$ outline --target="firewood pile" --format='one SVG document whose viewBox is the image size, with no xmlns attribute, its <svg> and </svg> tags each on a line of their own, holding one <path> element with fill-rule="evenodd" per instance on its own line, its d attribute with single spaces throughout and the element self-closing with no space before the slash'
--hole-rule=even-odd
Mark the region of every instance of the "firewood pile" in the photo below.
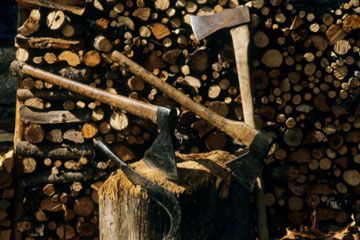
<svg viewBox="0 0 360 240">
<path fill-rule="evenodd" d="M 12 232 L 11 228 L 12 218 L 12 211 L 14 194 L 13 177 L 12 177 L 14 162 L 13 154 L 13 150 L 9 150 L 5 151 L 1 150 L 0 153 L 0 197 L 1 195 L 0 204 L 0 220 L 1 224 L 0 231 L 0 239 L 10 239 L 11 234 Z"/>
<path fill-rule="evenodd" d="M 352 221 L 351 215 L 360 220 L 360 112 L 359 91 L 360 79 L 359 0 L 350 0 L 335 8 L 323 11 L 319 9 L 293 5 L 282 0 L 256 0 L 245 2 L 250 7 L 252 44 L 250 58 L 257 127 L 271 133 L 276 143 L 271 155 L 264 160 L 265 196 L 271 235 L 277 237 L 285 236 L 285 228 L 312 224 L 315 215 L 318 228 L 326 232 L 333 226 L 344 226 Z M 20 19 L 16 44 L 16 59 L 36 67 L 115 93 L 158 105 L 177 107 L 179 121 L 175 134 L 179 144 L 176 150 L 186 153 L 197 153 L 220 149 L 232 152 L 243 146 L 158 91 L 111 60 L 110 55 L 113 50 L 121 51 L 163 80 L 182 90 L 197 102 L 228 118 L 243 120 L 241 102 L 231 39 L 227 30 L 223 30 L 201 41 L 196 41 L 190 26 L 189 14 L 206 15 L 245 4 L 236 0 L 205 0 L 183 1 L 158 0 L 152 1 L 136 0 L 73 0 L 69 1 L 31 0 L 19 0 Z M 18 92 L 16 154 L 21 157 L 15 162 L 17 190 L 22 192 L 16 203 L 20 206 L 16 211 L 16 235 L 18 239 L 98 239 L 97 191 L 105 179 L 114 169 L 114 164 L 106 159 L 94 158 L 95 150 L 91 143 L 92 138 L 101 136 L 124 161 L 132 162 L 141 159 L 157 134 L 157 126 L 150 122 L 36 79 L 25 76 L 18 81 Z M 3 199 L 12 194 L 0 187 Z M 2 220 L 0 215 L 1 229 L 8 220 Z"/>
</svg>

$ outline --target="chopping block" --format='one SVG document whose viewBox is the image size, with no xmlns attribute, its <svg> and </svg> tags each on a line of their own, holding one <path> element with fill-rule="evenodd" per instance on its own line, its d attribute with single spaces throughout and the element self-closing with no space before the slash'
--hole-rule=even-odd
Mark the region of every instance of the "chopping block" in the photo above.
<svg viewBox="0 0 360 240">
<path fill-rule="evenodd" d="M 174 194 L 181 206 L 182 218 L 179 231 L 170 240 L 229 240 L 254 239 L 251 209 L 247 191 L 241 188 L 240 184 L 233 178 L 231 173 L 225 167 L 225 163 L 237 157 L 225 151 L 214 151 L 209 153 L 193 154 L 184 154 L 176 153 L 179 179 L 175 181 L 166 179 L 155 170 L 147 166 L 142 160 L 129 165 L 143 176 Z M 106 180 L 99 191 L 99 216 L 100 240 L 164 240 L 169 229 L 170 221 L 165 211 L 151 199 L 144 188 L 134 185 L 121 171 L 117 171 Z"/>
</svg>

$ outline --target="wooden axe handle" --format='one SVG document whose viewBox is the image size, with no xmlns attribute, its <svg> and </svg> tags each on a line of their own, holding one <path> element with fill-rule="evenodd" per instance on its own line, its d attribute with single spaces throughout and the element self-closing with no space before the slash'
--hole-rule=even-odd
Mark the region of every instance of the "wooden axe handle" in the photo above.
<svg viewBox="0 0 360 240">
<path fill-rule="evenodd" d="M 253 101 L 251 89 L 251 82 L 249 69 L 248 56 L 248 51 L 250 40 L 250 33 L 248 25 L 241 25 L 230 30 L 232 38 L 236 63 L 241 96 L 242 105 L 244 116 L 244 122 L 255 128 Z M 263 181 L 261 175 L 259 175 L 256 180 L 255 191 L 255 195 L 256 209 L 259 238 L 261 240 L 268 240 L 269 238 L 267 223 L 267 219 L 266 212 L 263 185 Z"/>
<path fill-rule="evenodd" d="M 250 34 L 248 25 L 242 25 L 231 29 L 230 31 L 232 38 L 236 63 L 237 70 L 241 96 L 242 105 L 244 116 L 244 122 L 255 128 L 254 116 L 253 103 L 251 89 L 251 85 L 249 69 L 248 56 L 248 50 L 250 39 Z"/>
<path fill-rule="evenodd" d="M 190 98 L 176 88 L 165 82 L 147 70 L 118 51 L 113 51 L 111 57 L 113 61 L 115 61 L 124 66 L 134 74 L 164 93 L 171 98 L 180 104 L 184 106 L 204 119 L 208 122 L 216 127 L 233 138 L 241 141 L 248 146 L 251 144 L 254 138 L 258 131 L 252 127 L 242 122 L 230 120 L 225 118 L 218 114 L 208 109 L 202 105 L 195 102 Z"/>
<path fill-rule="evenodd" d="M 13 71 L 16 65 L 21 74 L 27 75 L 44 81 L 50 83 L 79 94 L 83 95 L 92 99 L 97 100 L 109 105 L 126 111 L 142 118 L 148 119 L 157 124 L 157 111 L 158 107 L 138 100 L 132 99 L 119 95 L 110 93 L 106 91 L 81 83 L 75 81 L 40 69 L 38 69 L 26 64 L 18 62 L 14 62 L 11 67 Z"/>
</svg>

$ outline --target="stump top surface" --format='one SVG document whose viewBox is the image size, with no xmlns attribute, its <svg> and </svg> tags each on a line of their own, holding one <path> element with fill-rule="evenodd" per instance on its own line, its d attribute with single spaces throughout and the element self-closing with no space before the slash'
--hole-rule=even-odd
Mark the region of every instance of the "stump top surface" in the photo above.
<svg viewBox="0 0 360 240">
<path fill-rule="evenodd" d="M 231 176 L 230 172 L 225 169 L 224 163 L 235 158 L 235 156 L 225 151 L 211 151 L 213 152 L 198 154 L 182 154 L 178 153 L 176 154 L 179 179 L 176 181 L 172 181 L 165 178 L 165 176 L 155 169 L 151 168 L 145 164 L 142 160 L 132 164 L 131 165 L 136 171 L 146 178 L 158 184 L 176 195 L 189 194 L 211 180 L 215 178 L 227 179 Z M 109 194 L 116 194 L 119 188 L 127 188 L 134 194 L 141 194 L 141 186 L 134 186 L 128 179 L 120 169 L 117 173 L 109 177 L 100 189 L 99 195 L 105 196 Z"/>
</svg>

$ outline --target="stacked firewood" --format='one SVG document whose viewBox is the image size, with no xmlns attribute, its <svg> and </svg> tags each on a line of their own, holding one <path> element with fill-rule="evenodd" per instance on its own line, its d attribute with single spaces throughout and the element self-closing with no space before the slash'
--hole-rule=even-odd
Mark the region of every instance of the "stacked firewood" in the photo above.
<svg viewBox="0 0 360 240">
<path fill-rule="evenodd" d="M 254 5 L 258 25 L 252 36 L 257 53 L 253 55 L 253 80 L 267 83 L 264 90 L 254 89 L 258 106 L 257 112 L 260 125 L 277 135 L 277 146 L 272 157 L 266 160 L 266 176 L 268 180 L 265 197 L 272 230 L 277 233 L 283 231 L 285 226 L 298 226 L 303 224 L 316 226 L 325 231 L 332 225 L 343 225 L 351 221 L 351 215 L 360 220 L 359 208 L 360 180 L 359 164 L 360 154 L 360 129 L 359 72 L 359 18 L 359 1 L 347 1 L 337 8 L 334 4 L 332 10 L 321 9 L 321 5 L 307 6 L 297 6 L 287 5 L 281 1 L 270 1 L 264 4 Z"/>
<path fill-rule="evenodd" d="M 12 209 L 13 205 L 12 204 L 14 196 L 13 177 L 12 177 L 14 161 L 13 149 L 8 151 L 1 151 L 0 154 L 0 239 L 9 240 L 11 239 L 12 229 L 11 231 Z"/>
<path fill-rule="evenodd" d="M 257 126 L 271 133 L 276 139 L 277 146 L 271 157 L 265 160 L 266 200 L 273 235 L 281 234 L 290 223 L 297 225 L 309 223 L 314 214 L 319 221 L 342 224 L 349 222 L 351 213 L 357 214 L 360 203 L 360 174 L 357 169 L 360 162 L 359 48 L 359 0 L 352 0 L 331 11 L 305 10 L 281 0 L 257 1 L 246 2 L 252 14 L 252 43 L 251 64 Z M 241 145 L 196 116 L 184 106 L 180 106 L 112 61 L 109 56 L 113 50 L 119 50 L 145 67 L 163 80 L 182 90 L 196 101 L 229 118 L 243 120 L 241 102 L 231 41 L 227 30 L 223 30 L 202 41 L 196 41 L 189 25 L 189 14 L 206 15 L 243 4 L 235 0 L 156 1 L 132 0 L 121 1 L 111 0 L 70 1 L 20 0 L 20 24 L 16 38 L 16 59 L 37 67 L 115 93 L 158 105 L 177 107 L 179 119 L 176 135 L 179 143 L 177 150 L 187 153 L 204 152 L 217 149 L 234 151 Z M 21 104 L 17 112 L 24 126 L 18 129 L 21 133 L 16 146 L 16 152 L 21 158 L 17 165 L 23 171 L 17 181 L 24 191 L 23 198 L 17 202 L 23 206 L 16 227 L 25 239 L 37 239 L 44 236 L 48 239 L 97 239 L 97 189 L 113 169 L 113 163 L 99 156 L 95 158 L 90 139 L 101 136 L 124 161 L 134 161 L 141 158 L 157 133 L 157 127 L 151 123 L 122 111 L 69 92 L 37 79 L 24 77 L 19 80 L 17 95 Z"/>
</svg>

